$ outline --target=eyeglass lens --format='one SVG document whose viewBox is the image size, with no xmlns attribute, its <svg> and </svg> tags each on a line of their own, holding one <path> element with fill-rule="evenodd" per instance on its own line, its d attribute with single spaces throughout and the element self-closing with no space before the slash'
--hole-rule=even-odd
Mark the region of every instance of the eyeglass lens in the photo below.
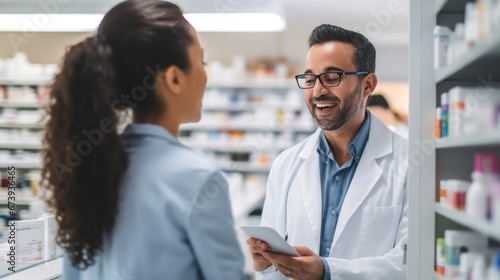
<svg viewBox="0 0 500 280">
<path fill-rule="evenodd" d="M 319 77 L 323 86 L 328 87 L 332 87 L 337 86 L 340 82 L 340 74 L 338 73 L 327 73 L 329 72 L 319 75 Z M 316 75 L 310 74 L 305 74 L 298 77 L 297 78 L 298 83 L 299 87 L 304 88 L 310 88 L 314 87 L 316 80 Z"/>
</svg>

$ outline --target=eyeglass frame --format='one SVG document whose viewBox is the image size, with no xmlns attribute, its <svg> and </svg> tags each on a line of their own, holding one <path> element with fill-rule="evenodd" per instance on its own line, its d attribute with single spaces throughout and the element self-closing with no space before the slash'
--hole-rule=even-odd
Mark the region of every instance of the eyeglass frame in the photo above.
<svg viewBox="0 0 500 280">
<path fill-rule="evenodd" d="M 307 73 L 301 74 L 295 76 L 296 82 L 299 88 L 302 89 L 309 89 L 314 88 L 315 85 L 317 80 L 319 80 L 321 85 L 326 88 L 336 87 L 341 84 L 339 83 L 342 81 L 342 77 L 349 75 L 364 75 L 369 74 L 369 72 L 363 71 L 349 72 L 333 71 L 329 71 L 316 75 L 311 73 Z M 322 81 L 320 77 L 326 74 L 330 74 L 332 73 L 339 74 L 339 80 L 337 85 L 331 86 L 325 86 Z M 315 77 L 313 84 L 311 87 L 307 87 L 305 88 L 300 86 L 298 78 L 306 75 L 310 75 Z"/>
</svg>

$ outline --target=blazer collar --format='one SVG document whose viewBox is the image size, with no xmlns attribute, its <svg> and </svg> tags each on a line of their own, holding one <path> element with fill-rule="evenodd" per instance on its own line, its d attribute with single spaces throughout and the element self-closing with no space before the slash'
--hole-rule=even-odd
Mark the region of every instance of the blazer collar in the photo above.
<svg viewBox="0 0 500 280">
<path fill-rule="evenodd" d="M 138 123 L 132 123 L 127 125 L 122 134 L 122 137 L 132 137 L 136 136 L 160 138 L 172 143 L 182 145 L 175 136 L 168 131 L 168 130 L 161 126 L 152 124 Z"/>
</svg>

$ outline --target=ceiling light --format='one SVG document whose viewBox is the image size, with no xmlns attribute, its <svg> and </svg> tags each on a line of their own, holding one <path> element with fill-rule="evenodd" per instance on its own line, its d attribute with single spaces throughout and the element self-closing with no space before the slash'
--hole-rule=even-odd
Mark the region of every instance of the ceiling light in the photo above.
<svg viewBox="0 0 500 280">
<path fill-rule="evenodd" d="M 35 14 L 0 14 L 0 31 L 9 32 L 95 32 L 103 17 L 103 14 L 54 14 L 39 13 Z"/>
<path fill-rule="evenodd" d="M 38 13 L 36 14 L 0 14 L 0 32 L 95 32 L 103 17 L 103 14 L 52 14 Z M 283 31 L 286 26 L 286 22 L 284 18 L 275 13 L 186 13 L 184 16 L 194 27 L 199 32 L 276 32 Z"/>
<path fill-rule="evenodd" d="M 186 13 L 184 16 L 193 26 L 198 32 L 276 32 L 283 31 L 286 27 L 286 22 L 284 18 L 277 14 L 273 13 Z"/>
</svg>

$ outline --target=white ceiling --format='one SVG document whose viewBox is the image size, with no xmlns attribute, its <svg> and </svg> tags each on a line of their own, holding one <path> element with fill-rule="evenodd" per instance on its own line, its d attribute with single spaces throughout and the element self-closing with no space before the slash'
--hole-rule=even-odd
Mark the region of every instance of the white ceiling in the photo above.
<svg viewBox="0 0 500 280">
<path fill-rule="evenodd" d="M 408 44 L 409 1 L 403 0 L 350 0 L 345 1 L 331 0 L 173 0 L 186 12 L 228 12 L 275 11 L 279 5 L 282 9 L 286 18 L 289 32 L 295 28 L 316 26 L 322 23 L 329 23 L 360 31 L 376 43 L 387 45 L 403 46 Z M 28 0 L 0 0 L 0 13 L 43 13 L 47 11 L 61 13 L 104 13 L 121 0 L 64 0 L 50 1 Z M 43 2 L 54 3 L 62 3 L 57 7 L 43 7 Z M 398 13 L 392 13 L 395 9 L 390 7 L 400 8 Z"/>
</svg>

